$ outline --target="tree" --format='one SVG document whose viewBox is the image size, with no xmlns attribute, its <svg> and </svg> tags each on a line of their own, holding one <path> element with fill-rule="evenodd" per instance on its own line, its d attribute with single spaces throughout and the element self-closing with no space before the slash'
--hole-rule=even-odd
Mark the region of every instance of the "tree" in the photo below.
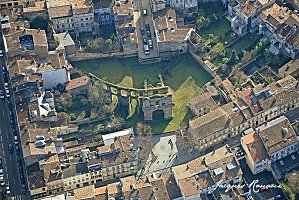
<svg viewBox="0 0 299 200">
<path fill-rule="evenodd" d="M 71 117 L 65 112 L 59 112 L 58 114 L 57 112 L 57 117 L 63 119 L 67 119 L 68 123 L 69 122 L 71 121 Z"/>
<path fill-rule="evenodd" d="M 117 38 L 115 34 L 113 33 L 110 38 L 111 39 L 113 43 L 117 42 Z"/>
<path fill-rule="evenodd" d="M 213 49 L 209 52 L 211 53 L 211 57 L 220 56 L 222 57 L 226 55 L 225 54 L 226 51 L 223 43 L 219 42 L 212 48 Z"/>
<path fill-rule="evenodd" d="M 231 55 L 230 60 L 229 58 L 228 64 L 231 65 L 235 64 L 235 63 L 238 59 L 238 57 L 235 49 L 233 49 Z"/>
<path fill-rule="evenodd" d="M 86 115 L 85 111 L 83 111 L 77 116 L 76 120 L 78 120 L 79 121 L 84 119 Z"/>
<path fill-rule="evenodd" d="M 244 65 L 248 64 L 250 61 L 252 57 L 250 52 L 244 50 L 243 52 L 243 56 L 242 61 Z"/>
</svg>

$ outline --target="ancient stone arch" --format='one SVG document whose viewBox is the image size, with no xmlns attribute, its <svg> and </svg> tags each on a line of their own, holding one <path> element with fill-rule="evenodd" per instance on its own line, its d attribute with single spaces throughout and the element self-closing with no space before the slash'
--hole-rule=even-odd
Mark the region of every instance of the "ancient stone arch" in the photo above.
<svg viewBox="0 0 299 200">
<path fill-rule="evenodd" d="M 162 110 L 164 114 L 164 119 L 171 119 L 172 117 L 173 102 L 172 101 L 172 95 L 169 91 L 168 86 L 165 86 L 160 75 L 158 76 L 160 80 L 156 87 L 148 84 L 145 78 L 144 85 L 144 89 L 139 89 L 119 86 L 101 79 L 90 73 L 89 75 L 93 81 L 98 81 L 102 83 L 105 92 L 110 103 L 112 102 L 112 95 L 118 96 L 118 103 L 119 105 L 127 107 L 129 114 L 132 108 L 132 101 L 134 98 L 137 102 L 137 113 L 143 112 L 144 120 L 149 121 L 153 120 L 153 112 L 157 110 Z"/>
</svg>

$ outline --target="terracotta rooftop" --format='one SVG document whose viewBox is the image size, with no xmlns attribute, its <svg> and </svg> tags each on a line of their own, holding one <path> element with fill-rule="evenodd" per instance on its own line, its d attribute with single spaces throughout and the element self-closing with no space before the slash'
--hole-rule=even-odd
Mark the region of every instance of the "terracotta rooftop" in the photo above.
<svg viewBox="0 0 299 200">
<path fill-rule="evenodd" d="M 82 87 L 88 84 L 90 80 L 88 76 L 84 76 L 74 79 L 71 80 L 66 84 L 65 89 L 67 91 L 81 87 Z"/>
<path fill-rule="evenodd" d="M 268 159 L 269 157 L 267 154 L 267 152 L 263 143 L 261 139 L 257 133 L 255 132 L 253 132 L 242 137 L 241 140 L 243 140 L 247 147 L 250 153 L 251 159 L 252 157 L 253 162 L 258 163 L 261 161 Z"/>
<path fill-rule="evenodd" d="M 79 200 L 93 198 L 95 195 L 95 187 L 94 185 L 90 185 L 90 186 L 81 187 L 81 188 L 74 189 L 74 200 Z"/>
</svg>

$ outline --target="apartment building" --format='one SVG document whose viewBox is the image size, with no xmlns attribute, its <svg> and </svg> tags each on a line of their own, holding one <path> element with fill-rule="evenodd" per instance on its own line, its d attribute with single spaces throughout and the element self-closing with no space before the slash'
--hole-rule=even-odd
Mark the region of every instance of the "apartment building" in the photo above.
<svg viewBox="0 0 299 200">
<path fill-rule="evenodd" d="M 246 162 L 253 174 L 257 174 L 263 171 L 267 170 L 271 170 L 271 163 L 281 159 L 297 151 L 298 149 L 298 140 L 296 134 L 289 121 L 285 116 L 281 116 L 263 125 L 258 127 L 250 133 L 246 135 L 241 138 L 241 144 L 246 154 L 245 156 Z"/>
<path fill-rule="evenodd" d="M 217 194 L 216 190 L 222 190 L 215 186 L 224 185 L 228 183 L 239 184 L 242 180 L 242 172 L 239 164 L 233 153 L 227 146 L 223 146 L 222 148 L 216 149 L 212 152 L 204 155 L 193 160 L 185 164 L 180 165 L 172 167 L 172 173 L 174 174 L 174 178 L 177 184 L 180 189 L 183 199 L 189 200 L 194 199 L 199 199 L 207 197 L 211 194 Z"/>
<path fill-rule="evenodd" d="M 134 145 L 134 137 L 133 128 L 125 129 L 125 130 L 104 135 L 103 137 L 104 145 L 99 147 L 94 151 L 92 151 L 88 148 L 80 148 L 78 145 L 74 147 L 65 147 L 58 138 L 57 140 L 49 139 L 54 143 L 56 148 L 60 152 L 55 152 L 51 151 L 51 154 L 35 163 L 27 166 L 29 184 L 31 195 L 36 197 L 38 196 L 54 194 L 73 190 L 82 187 L 92 185 L 121 177 L 137 174 L 138 167 L 138 159 L 136 150 Z M 45 146 L 39 151 L 46 151 L 43 148 L 50 148 L 46 142 Z M 38 176 L 40 180 L 36 181 Z"/>
<path fill-rule="evenodd" d="M 166 8 L 163 10 L 158 11 L 160 12 L 154 13 L 153 19 L 154 17 L 154 26 L 156 30 L 158 46 L 159 50 L 159 54 L 162 59 L 168 59 L 172 56 L 179 54 L 187 53 L 187 41 L 189 38 L 193 29 L 189 27 L 178 27 L 176 21 L 176 10 L 172 8 Z"/>
<path fill-rule="evenodd" d="M 132 20 L 133 18 L 134 7 L 133 6 L 133 1 L 131 0 L 117 0 L 116 2 L 115 0 L 115 5 L 113 7 L 114 21 L 116 22 L 120 20 Z"/>
<path fill-rule="evenodd" d="M 94 13 L 93 9 L 92 4 L 87 1 L 73 0 L 66 0 L 62 1 L 54 0 L 48 0 L 47 3 L 47 7 L 49 18 L 52 23 L 54 31 L 58 33 L 69 31 L 74 32 L 78 37 L 80 33 L 85 32 L 90 32 L 94 31 Z"/>
<path fill-rule="evenodd" d="M 196 141 L 199 146 L 199 150 L 205 148 L 239 134 L 243 131 L 249 128 L 258 126 L 285 113 L 298 107 L 299 105 L 299 83 L 293 76 L 288 76 L 269 85 L 260 85 L 255 88 L 236 92 L 237 96 L 234 99 L 234 103 L 230 102 L 202 116 L 190 121 L 188 130 L 190 134 L 189 136 L 191 140 Z"/>
<path fill-rule="evenodd" d="M 189 105 L 189 107 L 193 114 L 194 115 L 198 117 L 199 117 L 208 113 L 218 108 L 219 107 L 217 103 L 213 100 L 212 95 L 210 92 L 206 92 L 190 100 Z"/>
<path fill-rule="evenodd" d="M 254 1 L 246 1 L 242 2 L 232 1 L 228 4 L 229 17 L 233 31 L 239 35 L 243 35 L 247 33 L 251 30 L 257 29 L 259 22 L 258 13 L 259 15 L 260 11 L 270 6 L 275 3 L 273 0 L 256 0 Z"/>
<path fill-rule="evenodd" d="M 18 7 L 20 4 L 21 6 L 22 0 L 1 0 L 0 5 L 0 9 L 4 9 L 14 7 Z"/>
<path fill-rule="evenodd" d="M 175 10 L 177 11 L 184 14 L 189 14 L 196 13 L 198 9 L 198 2 L 195 0 L 171 0 L 169 1 L 170 7 L 177 9 Z"/>
<path fill-rule="evenodd" d="M 272 6 L 264 10 L 259 14 L 260 21 L 259 29 L 259 33 L 266 35 L 270 39 L 271 43 L 270 51 L 276 55 L 281 52 L 290 57 L 294 60 L 299 54 L 299 42 L 298 44 L 299 38 L 299 17 L 290 10 L 288 8 L 280 6 L 274 3 Z"/>
<path fill-rule="evenodd" d="M 23 55 L 24 56 L 34 56 L 47 57 L 48 53 L 48 45 L 45 30 L 29 29 L 20 28 L 20 27 L 12 33 L 5 35 L 4 42 L 7 47 L 7 54 L 9 58 L 14 58 L 14 57 Z"/>
<path fill-rule="evenodd" d="M 97 19 L 98 17 L 99 25 L 110 25 L 114 22 L 114 18 L 113 7 L 115 5 L 115 1 L 113 0 L 93 0 L 93 5 L 95 16 Z"/>
</svg>

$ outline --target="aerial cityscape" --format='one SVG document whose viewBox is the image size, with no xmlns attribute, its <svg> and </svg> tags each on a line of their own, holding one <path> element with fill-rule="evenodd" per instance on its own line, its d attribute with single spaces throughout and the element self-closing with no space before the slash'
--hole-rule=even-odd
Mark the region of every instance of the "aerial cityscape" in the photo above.
<svg viewBox="0 0 299 200">
<path fill-rule="evenodd" d="M 0 152 L 0 200 L 229 200 L 299 200 L 299 0 L 0 0 Z"/>
</svg>

